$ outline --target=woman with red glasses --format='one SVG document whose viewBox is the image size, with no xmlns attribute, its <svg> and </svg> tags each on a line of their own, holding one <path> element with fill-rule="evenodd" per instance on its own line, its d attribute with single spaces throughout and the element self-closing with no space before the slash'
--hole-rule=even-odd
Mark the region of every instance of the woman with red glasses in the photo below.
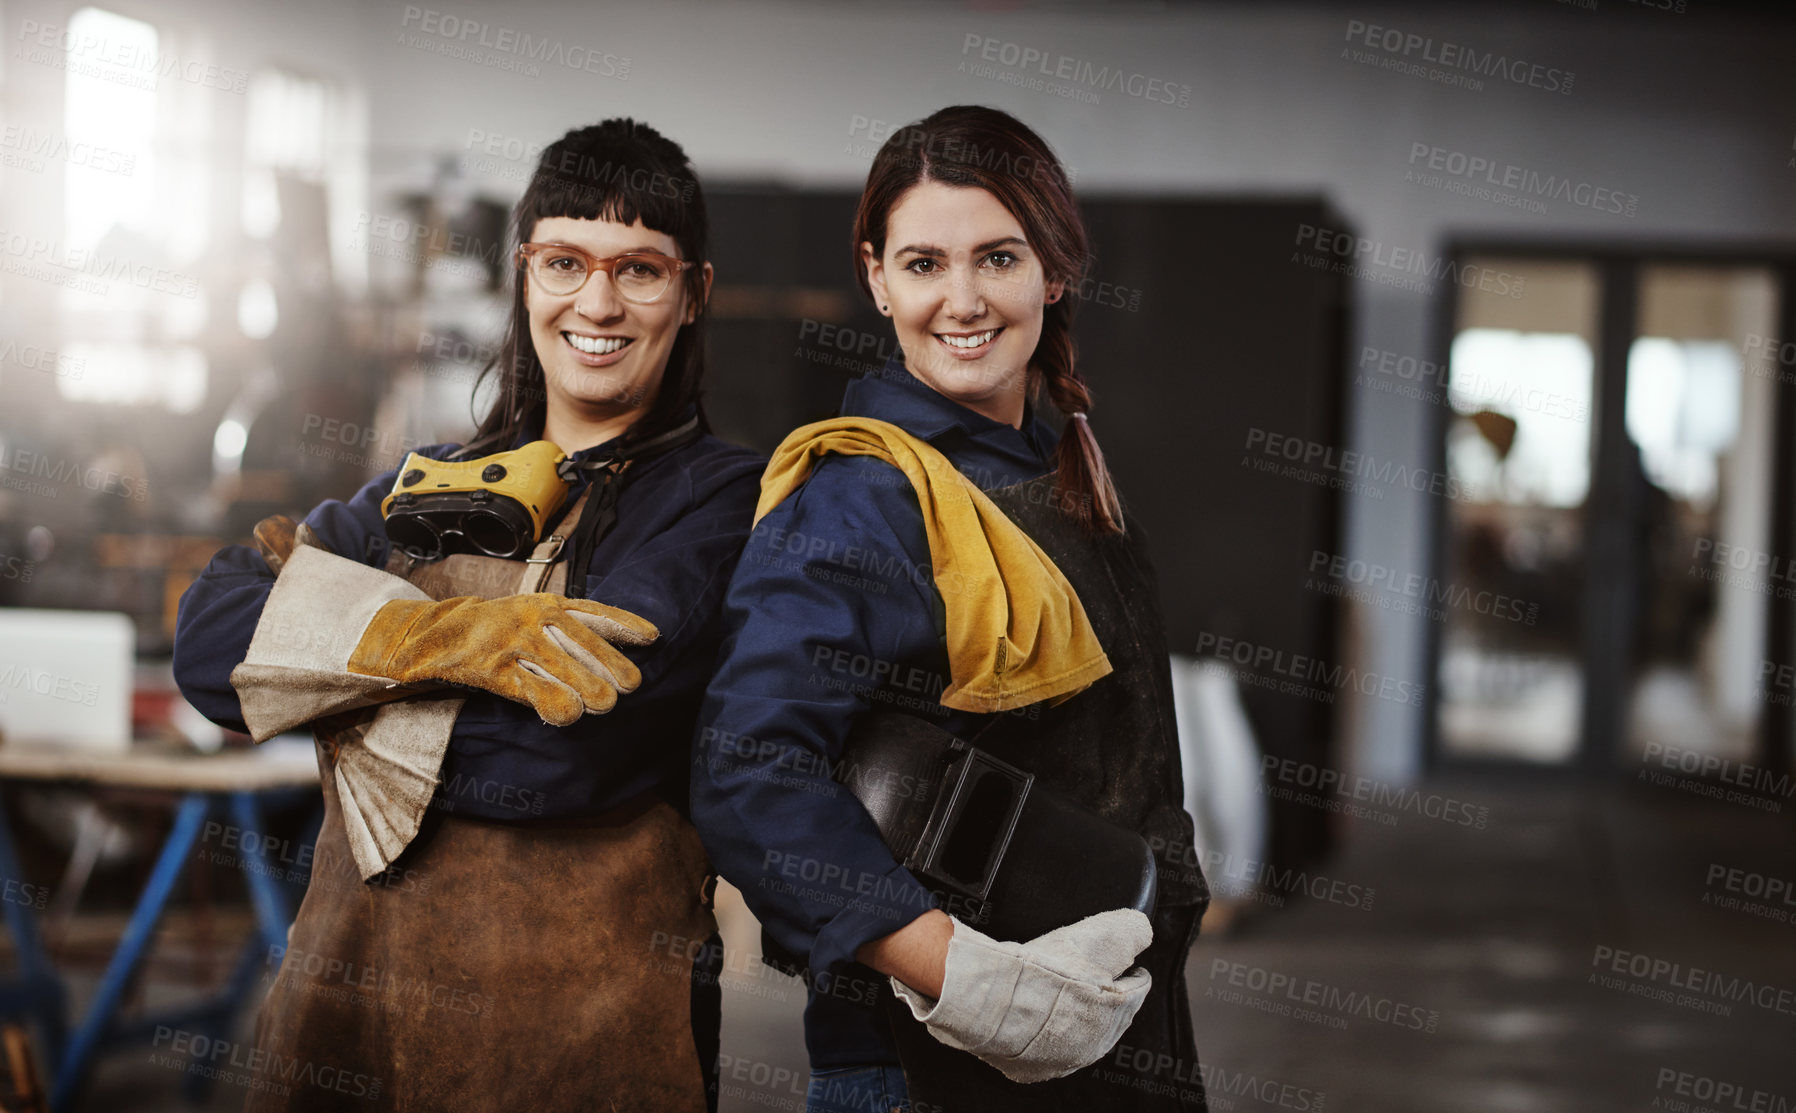
<svg viewBox="0 0 1796 1113">
<path fill-rule="evenodd" d="M 716 987 L 692 976 L 693 945 L 716 930 L 702 896 L 705 854 L 684 813 L 694 714 L 719 641 L 721 597 L 749 528 L 761 459 L 710 435 L 702 407 L 705 307 L 712 280 L 704 198 L 681 147 L 640 123 L 617 118 L 571 132 L 546 149 L 514 216 L 518 266 L 493 406 L 467 444 L 429 447 L 349 498 L 315 507 L 291 542 L 259 527 L 262 549 L 232 545 L 219 553 L 180 603 L 174 669 L 185 696 L 213 720 L 261 739 L 303 725 L 317 732 L 326 809 L 308 890 L 258 1022 L 250 1110 L 642 1109 L 704 1111 L 717 1037 Z M 488 489 L 434 497 L 440 463 L 482 459 L 460 479 Z M 510 520 L 494 512 L 495 490 L 519 495 Z"/>
</svg>

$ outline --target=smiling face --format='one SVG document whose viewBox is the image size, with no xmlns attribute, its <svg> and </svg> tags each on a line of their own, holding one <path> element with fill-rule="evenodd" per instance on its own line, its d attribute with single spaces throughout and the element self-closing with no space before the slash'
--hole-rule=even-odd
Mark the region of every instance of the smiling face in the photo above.
<svg viewBox="0 0 1796 1113">
<path fill-rule="evenodd" d="M 923 180 L 902 195 L 887 217 L 885 251 L 876 256 L 870 243 L 862 244 L 862 259 L 876 299 L 891 316 L 910 373 L 945 396 L 991 419 L 1020 426 L 1029 364 L 1040 337 L 1044 305 L 1060 296 L 1064 284 L 1048 281 L 1038 257 L 1027 242 L 1021 223 L 994 195 L 983 189 Z"/>
<path fill-rule="evenodd" d="M 540 290 L 525 278 L 530 335 L 545 375 L 546 403 L 545 435 L 569 452 L 598 443 L 565 444 L 561 441 L 619 433 L 654 403 L 679 328 L 695 319 L 700 305 L 687 295 L 684 276 L 676 277 L 667 291 L 653 304 L 635 304 L 621 298 L 609 276 L 594 272 L 581 289 L 570 295 L 553 295 Z M 603 258 L 640 250 L 681 258 L 673 236 L 645 228 L 640 219 L 632 223 L 549 216 L 535 222 L 530 241 L 572 244 Z M 708 294 L 712 267 L 705 263 L 703 285 Z M 558 436 L 550 430 L 568 430 Z M 594 430 L 588 435 L 573 430 Z"/>
</svg>

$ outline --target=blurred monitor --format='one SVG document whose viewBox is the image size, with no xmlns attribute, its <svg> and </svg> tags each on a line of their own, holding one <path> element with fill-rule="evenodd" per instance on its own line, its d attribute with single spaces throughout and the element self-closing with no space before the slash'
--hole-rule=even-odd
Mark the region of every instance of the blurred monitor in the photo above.
<svg viewBox="0 0 1796 1113">
<path fill-rule="evenodd" d="M 51 744 L 87 751 L 124 752 L 131 743 L 134 629 L 129 616 L 114 612 L 0 608 L 0 735 L 6 745 Z"/>
</svg>

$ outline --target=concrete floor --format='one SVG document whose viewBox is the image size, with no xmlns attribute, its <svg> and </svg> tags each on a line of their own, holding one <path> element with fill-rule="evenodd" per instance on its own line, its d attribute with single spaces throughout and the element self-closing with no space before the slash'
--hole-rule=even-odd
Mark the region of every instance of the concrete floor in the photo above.
<svg viewBox="0 0 1796 1113">
<path fill-rule="evenodd" d="M 1686 983 L 1692 967 L 1796 992 L 1796 897 L 1781 909 L 1782 920 L 1704 901 L 1730 895 L 1722 880 L 1706 885 L 1713 867 L 1738 868 L 1796 885 L 1796 804 L 1785 797 L 1782 815 L 1702 799 L 1642 781 L 1597 793 L 1542 787 L 1439 789 L 1443 794 L 1489 806 L 1489 823 L 1482 831 L 1401 810 L 1395 827 L 1356 822 L 1346 851 L 1325 873 L 1376 890 L 1370 910 L 1312 901 L 1260 919 L 1193 955 L 1191 977 L 1200 1051 L 1213 1069 L 1275 1078 L 1326 1094 L 1326 1110 L 1596 1113 L 1725 1105 L 1692 1099 L 1726 1083 L 1796 1102 L 1796 1000 L 1766 998 L 1782 1012 L 1671 987 L 1671 973 L 1637 978 L 1613 967 L 1621 951 L 1681 965 Z M 1222 1003 L 1219 993 L 1235 969 L 1218 963 L 1241 963 L 1391 999 L 1439 1013 L 1432 1034 L 1353 1015 L 1342 1028 Z M 1259 1103 L 1244 1097 L 1223 1108 L 1254 1109 Z"/>
<path fill-rule="evenodd" d="M 1380 817 L 1344 820 L 1342 854 L 1312 871 L 1306 886 L 1323 899 L 1269 896 L 1245 905 L 1226 931 L 1201 939 L 1188 968 L 1199 1046 L 1215 1109 L 1393 1113 L 1741 1109 L 1765 1113 L 1796 1108 L 1796 894 L 1796 798 L 1773 797 L 1781 813 L 1705 798 L 1688 789 L 1641 779 L 1594 790 L 1547 783 L 1429 785 L 1429 792 L 1489 812 L 1484 829 L 1463 825 L 1458 806 L 1439 819 L 1426 799 L 1382 807 Z M 766 971 L 738 949 L 727 972 L 724 1110 L 802 1109 L 803 1067 L 797 983 Z M 84 1109 L 180 1111 L 179 1071 L 153 1063 L 147 1050 L 118 1052 L 100 1068 Z M 202 1109 L 235 1109 L 243 1094 L 224 1087 Z M 171 984 L 150 987 L 156 1000 L 181 992 Z M 746 939 L 738 921 L 728 925 L 735 943 Z M 1287 890 L 1301 879 L 1274 879 Z"/>
</svg>

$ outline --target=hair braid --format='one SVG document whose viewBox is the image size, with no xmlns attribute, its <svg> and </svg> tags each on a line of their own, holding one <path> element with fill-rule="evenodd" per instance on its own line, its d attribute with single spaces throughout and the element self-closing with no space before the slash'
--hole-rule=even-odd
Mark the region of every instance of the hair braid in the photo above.
<svg viewBox="0 0 1796 1113">
<path fill-rule="evenodd" d="M 1076 368 L 1076 348 L 1071 329 L 1071 307 L 1063 300 L 1045 307 L 1042 335 L 1032 362 L 1051 404 L 1067 418 L 1056 450 L 1056 486 L 1062 496 L 1061 509 L 1094 532 L 1119 533 L 1125 532 L 1121 502 L 1088 419 L 1093 402 L 1091 391 Z"/>
</svg>

